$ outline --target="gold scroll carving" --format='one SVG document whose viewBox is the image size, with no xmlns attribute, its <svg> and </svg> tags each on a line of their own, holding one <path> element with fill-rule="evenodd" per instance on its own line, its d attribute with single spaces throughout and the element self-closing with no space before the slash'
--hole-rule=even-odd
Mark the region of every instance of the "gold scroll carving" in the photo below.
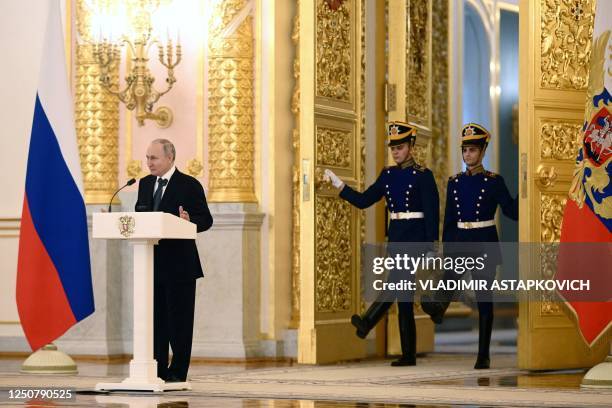
<svg viewBox="0 0 612 408">
<path fill-rule="evenodd" d="M 300 288 L 299 284 L 300 276 L 300 210 L 300 188 L 299 184 L 300 176 L 300 171 L 298 163 L 300 155 L 300 136 L 299 132 L 300 114 L 299 108 L 300 94 L 299 79 L 300 81 L 299 46 L 299 12 L 300 0 L 296 1 L 296 12 L 293 22 L 293 30 L 291 38 L 296 52 L 293 67 L 293 74 L 295 80 L 291 103 L 291 110 L 294 116 L 294 120 L 295 126 L 292 132 L 292 140 L 295 158 L 292 171 L 293 175 L 292 237 L 292 301 L 291 324 L 294 328 L 298 327 L 300 315 L 299 300 L 300 302 Z"/>
<path fill-rule="evenodd" d="M 540 145 L 540 155 L 542 159 L 569 160 L 574 160 L 581 143 L 581 133 L 582 125 L 579 123 L 570 123 L 566 122 L 549 120 L 542 122 L 541 126 Z"/>
<path fill-rule="evenodd" d="M 563 212 L 567 201 L 567 197 L 561 195 L 541 194 L 541 238 L 541 242 L 548 243 L 558 242 L 560 238 L 561 225 L 563 217 Z"/>
<path fill-rule="evenodd" d="M 552 279 L 556 268 L 558 247 L 552 244 L 559 241 L 564 208 L 568 197 L 561 195 L 541 194 L 541 218 L 541 237 L 540 254 L 539 258 L 540 262 L 541 279 Z M 552 315 L 561 313 L 560 307 L 556 301 L 554 292 L 544 292 L 541 299 L 540 312 L 543 315 Z"/>
<path fill-rule="evenodd" d="M 317 0 L 316 19 L 316 95 L 346 102 L 350 102 L 352 98 L 351 92 L 352 88 L 351 55 L 351 18 L 350 1 L 335 2 L 332 8 L 327 0 Z"/>
<path fill-rule="evenodd" d="M 430 25 L 430 8 L 431 0 L 410 0 L 407 2 L 409 21 L 407 28 L 407 47 L 406 60 L 407 74 L 406 83 L 407 117 L 412 120 L 422 125 L 429 127 L 430 87 L 431 80 L 430 73 L 430 66 L 431 62 L 430 47 L 431 30 Z"/>
<path fill-rule="evenodd" d="M 76 45 L 75 110 L 75 122 L 85 194 L 85 204 L 107 204 L 118 187 L 118 140 L 119 118 L 119 102 L 115 97 L 101 88 L 99 80 L 99 67 L 93 56 L 92 47 L 87 44 Z M 89 38 L 89 27 L 91 18 L 83 0 L 77 0 L 76 14 L 77 20 L 76 25 L 81 38 Z M 117 80 L 119 69 L 118 65 L 109 71 L 113 81 Z"/>
<path fill-rule="evenodd" d="M 248 15 L 233 33 L 222 37 L 224 31 L 242 9 L 249 5 L 247 0 L 215 1 L 212 13 L 214 17 L 211 22 L 209 32 L 209 69 L 208 73 L 209 97 L 208 113 L 209 117 L 209 185 L 210 189 L 209 202 L 256 202 L 254 191 L 254 73 L 253 27 L 252 16 Z"/>
<path fill-rule="evenodd" d="M 348 130 L 328 128 L 319 126 L 316 130 L 316 134 L 317 164 L 324 166 L 347 167 L 350 165 L 352 133 Z"/>
<path fill-rule="evenodd" d="M 353 224 L 351 218 L 352 210 L 350 204 L 343 200 L 335 197 L 317 197 L 315 207 L 315 224 L 317 233 L 316 246 L 316 306 L 318 312 L 332 312 L 349 310 L 351 305 L 351 253 L 351 228 Z M 331 224 L 329 220 L 335 220 Z"/>
<path fill-rule="evenodd" d="M 541 279 L 553 279 L 556 270 L 558 251 L 558 245 L 554 245 L 550 243 L 544 243 L 540 245 L 540 250 L 539 257 L 540 263 Z M 540 315 L 555 315 L 561 313 L 561 308 L 557 301 L 556 296 L 554 291 L 545 291 L 541 294 Z"/>
<path fill-rule="evenodd" d="M 595 0 L 540 0 L 541 8 L 541 69 L 540 86 L 544 88 L 571 90 L 581 90 L 587 88 L 589 62 L 591 53 Z"/>
</svg>

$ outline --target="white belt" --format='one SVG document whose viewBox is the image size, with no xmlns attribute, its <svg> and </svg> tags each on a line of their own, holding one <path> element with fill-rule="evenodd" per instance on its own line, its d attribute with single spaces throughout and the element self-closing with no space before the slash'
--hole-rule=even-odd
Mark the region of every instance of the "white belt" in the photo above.
<svg viewBox="0 0 612 408">
<path fill-rule="evenodd" d="M 486 221 L 464 222 L 457 222 L 457 227 L 461 229 L 468 229 L 483 228 L 493 226 L 495 226 L 495 220 L 486 220 Z"/>
<path fill-rule="evenodd" d="M 424 213 L 422 212 L 391 212 L 390 215 L 390 220 L 409 219 L 413 219 L 424 218 Z"/>
</svg>

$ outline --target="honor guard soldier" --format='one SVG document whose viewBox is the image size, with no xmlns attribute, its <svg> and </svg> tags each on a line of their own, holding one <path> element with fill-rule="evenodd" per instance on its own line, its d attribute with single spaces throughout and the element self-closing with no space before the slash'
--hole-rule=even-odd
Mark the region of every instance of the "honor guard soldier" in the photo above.
<svg viewBox="0 0 612 408">
<path fill-rule="evenodd" d="M 428 169 L 417 164 L 411 154 L 416 140 L 416 128 L 404 122 L 393 122 L 388 125 L 388 145 L 396 165 L 384 168 L 375 182 L 363 192 L 356 191 L 347 185 L 329 169 L 325 170 L 325 176 L 340 192 L 340 197 L 360 209 L 368 208 L 384 197 L 389 214 L 388 242 L 432 243 L 438 239 L 439 215 L 439 199 L 438 192 L 432 172 Z M 402 357 L 392 362 L 392 366 L 416 365 L 416 331 L 412 298 L 408 301 L 398 300 L 398 318 Z M 357 328 L 356 335 L 364 339 L 370 331 L 384 315 L 396 299 L 384 299 L 382 294 L 368 309 L 363 316 L 353 315 L 350 322 Z"/>
<path fill-rule="evenodd" d="M 501 252 L 498 244 L 476 244 L 499 241 L 494 218 L 498 205 L 506 216 L 514 220 L 518 220 L 518 198 L 512 198 L 502 177 L 484 169 L 482 163 L 491 135 L 483 126 L 473 123 L 468 123 L 462 128 L 461 137 L 462 156 L 467 170 L 450 177 L 447 187 L 447 196 L 443 228 L 443 238 L 445 254 L 453 255 L 452 243 L 469 242 L 471 248 L 477 252 L 472 255 L 481 256 L 479 249 L 491 249 L 483 271 L 472 271 L 472 276 L 476 279 L 486 279 L 488 288 L 495 276 L 497 264 L 501 264 Z M 488 369 L 490 365 L 489 348 L 493 322 L 493 308 L 491 291 L 475 291 L 479 313 L 479 341 L 478 354 L 474 369 Z M 424 298 L 422 304 L 423 310 L 430 315 L 433 321 L 439 324 L 452 298 L 452 293 L 437 292 L 434 301 Z M 446 279 L 461 279 L 461 276 L 451 271 L 445 275 Z"/>
</svg>

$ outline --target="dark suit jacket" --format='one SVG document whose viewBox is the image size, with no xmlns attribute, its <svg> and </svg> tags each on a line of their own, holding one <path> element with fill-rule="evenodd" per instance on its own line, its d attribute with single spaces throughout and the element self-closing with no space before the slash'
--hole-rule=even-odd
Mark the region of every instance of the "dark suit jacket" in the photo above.
<svg viewBox="0 0 612 408">
<path fill-rule="evenodd" d="M 154 249 L 154 274 L 156 283 L 173 282 L 184 282 L 191 281 L 203 276 L 203 272 L 196 245 L 194 240 L 168 239 L 161 239 Z M 176 169 L 169 181 L 160 203 L 160 211 L 173 214 L 179 217 L 179 206 L 189 213 L 190 221 L 197 225 L 197 233 L 207 230 L 213 225 L 213 220 L 207 204 L 203 188 L 195 178 L 180 172 Z M 149 175 L 139 180 L 138 199 L 136 205 L 136 211 L 152 211 L 153 205 L 153 195 L 157 177 Z"/>
</svg>

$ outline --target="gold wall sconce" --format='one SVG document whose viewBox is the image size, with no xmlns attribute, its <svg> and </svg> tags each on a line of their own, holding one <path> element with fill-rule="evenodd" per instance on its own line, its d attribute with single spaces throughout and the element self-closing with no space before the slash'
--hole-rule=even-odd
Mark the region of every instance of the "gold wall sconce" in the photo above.
<svg viewBox="0 0 612 408">
<path fill-rule="evenodd" d="M 134 111 L 138 125 L 142 127 L 147 119 L 154 120 L 159 128 L 168 128 L 173 120 L 173 114 L 170 108 L 162 106 L 153 111 L 154 107 L 160 98 L 171 90 L 176 81 L 173 69 L 181 62 L 182 54 L 179 31 L 174 42 L 170 37 L 168 27 L 165 44 L 155 33 L 162 27 L 154 27 L 155 13 L 164 13 L 163 6 L 172 2 L 167 0 L 143 0 L 137 1 L 123 0 L 86 0 L 92 20 L 90 41 L 93 47 L 93 55 L 100 68 L 100 82 L 103 88 L 123 102 L 128 110 Z M 149 52 L 155 44 L 158 49 L 158 60 L 167 72 L 165 88 L 161 92 L 154 87 L 155 78 L 149 68 Z M 127 56 L 132 64 L 127 64 L 128 70 L 123 88 L 120 79 L 113 81 L 112 68 L 120 63 L 121 53 L 124 47 L 128 48 Z"/>
</svg>

